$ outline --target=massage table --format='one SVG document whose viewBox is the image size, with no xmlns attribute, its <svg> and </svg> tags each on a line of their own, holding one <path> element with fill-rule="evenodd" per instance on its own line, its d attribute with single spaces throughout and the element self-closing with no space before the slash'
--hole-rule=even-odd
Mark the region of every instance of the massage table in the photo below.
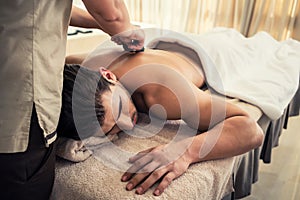
<svg viewBox="0 0 300 200">
<path fill-rule="evenodd" d="M 289 100 L 290 104 L 284 107 L 284 111 L 268 109 L 273 107 L 268 104 L 260 106 L 260 102 L 251 102 L 252 99 L 247 96 L 241 96 L 241 98 L 227 98 L 227 100 L 239 106 L 247 112 L 255 119 L 264 131 L 265 135 L 264 144 L 260 147 L 242 155 L 228 158 L 198 163 L 191 165 L 185 174 L 174 180 L 171 184 L 159 198 L 152 195 L 153 187 L 147 191 L 144 195 L 137 195 L 132 191 L 126 191 L 125 188 L 126 183 L 120 181 L 121 176 L 126 169 L 130 166 L 127 161 L 129 156 L 125 156 L 119 152 L 127 152 L 131 155 L 145 149 L 161 144 L 167 143 L 174 137 L 179 127 L 187 126 L 181 121 L 167 121 L 161 131 L 156 135 L 156 128 L 139 129 L 134 129 L 132 134 L 121 133 L 118 139 L 111 142 L 105 142 L 92 149 L 91 153 L 83 159 L 75 160 L 80 162 L 71 162 L 61 158 L 65 156 L 61 154 L 57 159 L 56 168 L 56 177 L 52 194 L 52 198 L 57 200 L 62 199 L 124 199 L 204 199 L 206 200 L 243 198 L 251 193 L 251 184 L 257 181 L 258 167 L 259 159 L 263 159 L 266 163 L 270 162 L 272 148 L 277 145 L 276 140 L 278 140 L 282 127 L 286 127 L 288 117 L 293 114 L 299 113 L 299 88 L 297 93 L 293 92 L 289 95 L 293 94 L 294 98 Z M 150 46 L 167 50 L 174 47 L 169 45 L 170 34 L 166 39 L 158 42 L 150 43 Z M 201 57 L 203 54 L 202 49 L 208 51 L 214 51 L 204 44 L 200 50 L 200 58 L 203 66 L 212 64 L 210 60 L 205 57 Z M 221 93 L 218 87 L 218 83 L 208 82 L 208 85 L 213 87 L 207 92 Z M 65 142 L 71 142 L 68 140 L 64 140 L 58 147 L 60 153 L 65 151 Z M 199 39 L 202 43 L 207 43 L 211 37 L 204 34 L 204 38 Z M 240 39 L 235 31 L 230 30 L 229 38 L 233 38 L 231 34 Z M 146 124 L 148 119 L 144 116 L 141 121 L 141 125 Z M 197 55 L 189 52 L 190 58 L 196 59 Z M 195 44 L 184 41 L 185 46 L 192 46 Z M 224 62 L 218 57 L 210 58 L 219 62 Z M 172 42 L 181 43 L 179 39 L 175 37 Z M 105 53 L 106 44 L 99 49 Z M 232 94 L 228 96 L 234 96 L 227 87 L 226 94 Z M 211 74 L 218 73 L 217 71 L 211 71 Z M 145 37 L 151 39 L 152 34 Z M 105 66 L 105 62 L 101 61 L 102 66 Z M 284 104 L 277 106 L 282 109 Z M 216 33 L 224 31 L 223 28 Z M 220 56 L 218 51 L 215 56 Z M 84 64 L 89 65 L 89 60 Z M 104 58 L 110 58 L 106 54 Z M 139 133 L 143 136 L 139 138 Z M 215 36 L 216 32 L 211 33 Z M 297 77 L 299 81 L 299 72 Z M 145 138 L 145 135 L 150 136 Z"/>
<path fill-rule="evenodd" d="M 184 175 L 173 181 L 166 191 L 159 197 L 153 196 L 153 187 L 142 196 L 137 195 L 132 191 L 125 191 L 125 183 L 121 182 L 120 179 L 123 172 L 119 169 L 116 169 L 115 163 L 119 167 L 124 164 L 124 169 L 129 166 L 126 162 L 129 158 L 120 158 L 120 150 L 135 153 L 154 146 L 170 142 L 177 132 L 179 125 L 187 126 L 180 121 L 167 121 L 163 129 L 157 134 L 152 134 L 158 131 L 153 128 L 141 129 L 134 129 L 134 133 L 130 135 L 125 133 L 119 135 L 119 138 L 113 142 L 105 143 L 94 150 L 93 155 L 83 162 L 73 163 L 69 161 L 58 158 L 56 165 L 56 178 L 52 198 L 57 200 L 94 199 L 220 199 L 233 191 L 233 172 L 241 161 L 242 156 L 238 156 L 229 158 L 199 163 L 192 165 Z M 240 101 L 236 99 L 229 100 L 247 111 L 252 117 L 257 119 L 261 117 L 261 111 L 256 107 Z M 140 123 L 146 123 L 148 119 L 144 115 Z M 141 135 L 150 135 L 150 137 L 141 137 Z M 142 128 L 144 124 L 139 124 Z M 119 147 L 116 150 L 115 146 Z"/>
<path fill-rule="evenodd" d="M 160 197 L 156 197 L 152 196 L 153 188 L 152 188 L 142 196 L 135 195 L 133 191 L 129 192 L 124 189 L 126 184 L 120 181 L 122 172 L 112 168 L 102 163 L 106 161 L 99 159 L 99 156 L 91 156 L 84 161 L 76 163 L 57 157 L 56 170 L 56 177 L 52 195 L 52 199 L 58 200 L 95 199 L 193 199 L 221 199 L 226 200 L 246 197 L 251 194 L 251 187 L 258 179 L 259 158 L 266 162 L 270 162 L 271 151 L 278 143 L 273 141 L 278 139 L 282 129 L 275 129 L 271 127 L 283 127 L 286 120 L 289 116 L 287 112 L 279 120 L 275 121 L 270 120 L 260 112 L 258 108 L 236 100 L 230 100 L 241 107 L 245 106 L 245 110 L 254 117 L 259 118 L 258 123 L 264 131 L 265 135 L 265 141 L 263 146 L 240 156 L 218 160 L 199 163 L 191 166 L 185 174 L 174 181 Z M 123 148 L 136 152 L 147 148 L 168 140 L 173 137 L 179 125 L 180 121 L 173 122 L 169 121 L 160 133 L 152 138 L 147 138 L 146 140 L 123 134 L 113 143 Z M 99 155 L 107 154 L 110 157 L 118 157 L 115 152 L 110 151 L 111 144 L 107 144 L 98 148 Z M 300 97 L 299 93 L 291 103 L 297 108 L 289 111 L 290 113 L 299 112 L 300 101 L 295 100 Z M 264 151 L 261 149 L 269 149 Z"/>
<path fill-rule="evenodd" d="M 241 162 L 238 167 L 234 174 L 234 185 L 235 191 L 227 195 L 223 200 L 235 199 L 239 199 L 247 196 L 251 194 L 252 184 L 257 182 L 259 179 L 258 175 L 259 165 L 259 159 L 265 164 L 271 163 L 272 149 L 279 145 L 279 137 L 281 136 L 282 130 L 288 128 L 288 123 L 289 117 L 299 116 L 300 106 L 300 86 L 298 89 L 295 95 L 289 104 L 280 118 L 276 120 L 272 120 L 267 117 L 263 115 L 258 121 L 258 123 L 263 130 L 265 135 L 264 142 L 262 146 L 245 154 L 242 158 Z M 300 85 L 300 79 L 299 82 Z"/>
</svg>

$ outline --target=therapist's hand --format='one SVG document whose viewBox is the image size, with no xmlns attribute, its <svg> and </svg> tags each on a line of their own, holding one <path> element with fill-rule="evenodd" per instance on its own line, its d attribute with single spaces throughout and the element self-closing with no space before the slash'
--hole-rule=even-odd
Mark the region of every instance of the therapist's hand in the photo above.
<svg viewBox="0 0 300 200">
<path fill-rule="evenodd" d="M 138 51 L 144 48 L 144 46 L 145 34 L 143 30 L 135 26 L 131 26 L 131 29 L 121 33 L 115 35 L 111 37 L 111 40 L 118 44 L 119 45 L 123 45 L 124 49 L 124 50 L 133 52 Z"/>
<path fill-rule="evenodd" d="M 159 185 L 155 189 L 153 194 L 157 196 L 161 195 L 164 191 L 171 183 L 175 179 L 185 173 L 192 161 L 185 150 L 183 154 L 179 149 L 182 149 L 179 142 L 171 147 L 167 147 L 166 145 L 163 145 L 143 151 L 130 158 L 129 161 L 133 164 L 123 175 L 121 179 L 123 182 L 128 181 L 126 189 L 130 191 L 136 188 L 136 194 L 143 194 L 153 185 L 158 181 L 160 181 Z"/>
</svg>

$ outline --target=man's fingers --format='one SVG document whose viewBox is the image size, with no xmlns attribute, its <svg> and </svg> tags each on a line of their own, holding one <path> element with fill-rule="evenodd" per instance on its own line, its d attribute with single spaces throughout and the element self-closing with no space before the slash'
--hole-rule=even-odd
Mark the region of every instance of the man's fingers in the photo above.
<svg viewBox="0 0 300 200">
<path fill-rule="evenodd" d="M 157 196 L 161 195 L 164 191 L 171 183 L 176 177 L 176 174 L 174 172 L 170 172 L 166 174 L 161 182 L 158 186 L 154 191 L 153 194 Z"/>
<path fill-rule="evenodd" d="M 144 156 L 148 153 L 152 151 L 154 148 L 155 147 L 148 149 L 144 150 L 129 158 L 129 162 L 132 163 Z"/>
<path fill-rule="evenodd" d="M 143 173 L 139 173 L 134 176 L 127 184 L 126 186 L 126 190 L 130 191 L 136 187 L 140 182 L 146 178 L 149 174 L 150 173 L 147 172 Z"/>
<path fill-rule="evenodd" d="M 165 167 L 161 168 L 160 168 L 150 174 L 150 175 L 141 185 L 137 187 L 136 192 L 136 193 L 141 195 L 142 194 L 143 194 L 153 185 L 162 177 L 163 177 L 164 174 L 167 173 L 167 168 Z"/>
<path fill-rule="evenodd" d="M 131 190 L 136 187 L 136 186 L 144 181 L 149 175 L 150 174 L 159 166 L 155 163 L 151 163 L 153 162 L 150 163 L 144 167 L 137 173 L 135 175 L 128 183 L 126 187 L 127 190 Z M 138 195 L 139 193 L 138 191 L 142 192 L 140 188 L 139 190 L 137 190 Z"/>
<path fill-rule="evenodd" d="M 152 161 L 152 158 L 149 156 L 145 156 L 141 158 L 134 162 L 132 166 L 124 173 L 121 179 L 123 181 L 127 181 L 136 173 L 142 168 L 150 162 Z"/>
</svg>

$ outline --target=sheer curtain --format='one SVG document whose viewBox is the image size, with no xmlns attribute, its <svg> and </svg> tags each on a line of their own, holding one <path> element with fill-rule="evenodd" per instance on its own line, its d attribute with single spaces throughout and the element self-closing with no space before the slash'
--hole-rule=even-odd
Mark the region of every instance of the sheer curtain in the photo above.
<svg viewBox="0 0 300 200">
<path fill-rule="evenodd" d="M 196 33 L 202 33 L 214 27 L 221 26 L 235 28 L 245 35 L 250 36 L 259 31 L 267 31 L 277 39 L 282 40 L 291 37 L 300 40 L 300 0 L 125 0 L 129 10 L 132 20 L 154 24 L 158 27 L 166 29 L 170 29 L 176 31 L 182 31 Z"/>
<path fill-rule="evenodd" d="M 169 29 L 176 31 L 182 31 L 186 30 L 186 26 L 188 19 L 188 14 L 190 9 L 188 0 L 131 0 L 125 0 L 126 3 L 131 16 L 131 20 L 142 22 L 153 24 L 160 28 Z"/>
</svg>

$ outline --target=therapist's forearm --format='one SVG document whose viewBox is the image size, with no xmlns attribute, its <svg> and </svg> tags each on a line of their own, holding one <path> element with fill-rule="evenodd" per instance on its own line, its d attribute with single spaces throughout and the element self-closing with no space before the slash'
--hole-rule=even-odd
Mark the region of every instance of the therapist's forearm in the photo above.
<svg viewBox="0 0 300 200">
<path fill-rule="evenodd" d="M 83 0 L 84 3 L 87 9 L 101 27 L 102 30 L 107 33 L 111 36 L 125 31 L 131 29 L 132 25 L 131 26 L 129 15 L 126 7 L 123 1 L 121 0 Z"/>
<path fill-rule="evenodd" d="M 101 28 L 97 22 L 87 11 L 82 9 L 75 6 L 72 6 L 72 10 L 70 22 L 70 25 L 73 26 L 85 28 L 97 28 L 101 29 Z"/>
</svg>

